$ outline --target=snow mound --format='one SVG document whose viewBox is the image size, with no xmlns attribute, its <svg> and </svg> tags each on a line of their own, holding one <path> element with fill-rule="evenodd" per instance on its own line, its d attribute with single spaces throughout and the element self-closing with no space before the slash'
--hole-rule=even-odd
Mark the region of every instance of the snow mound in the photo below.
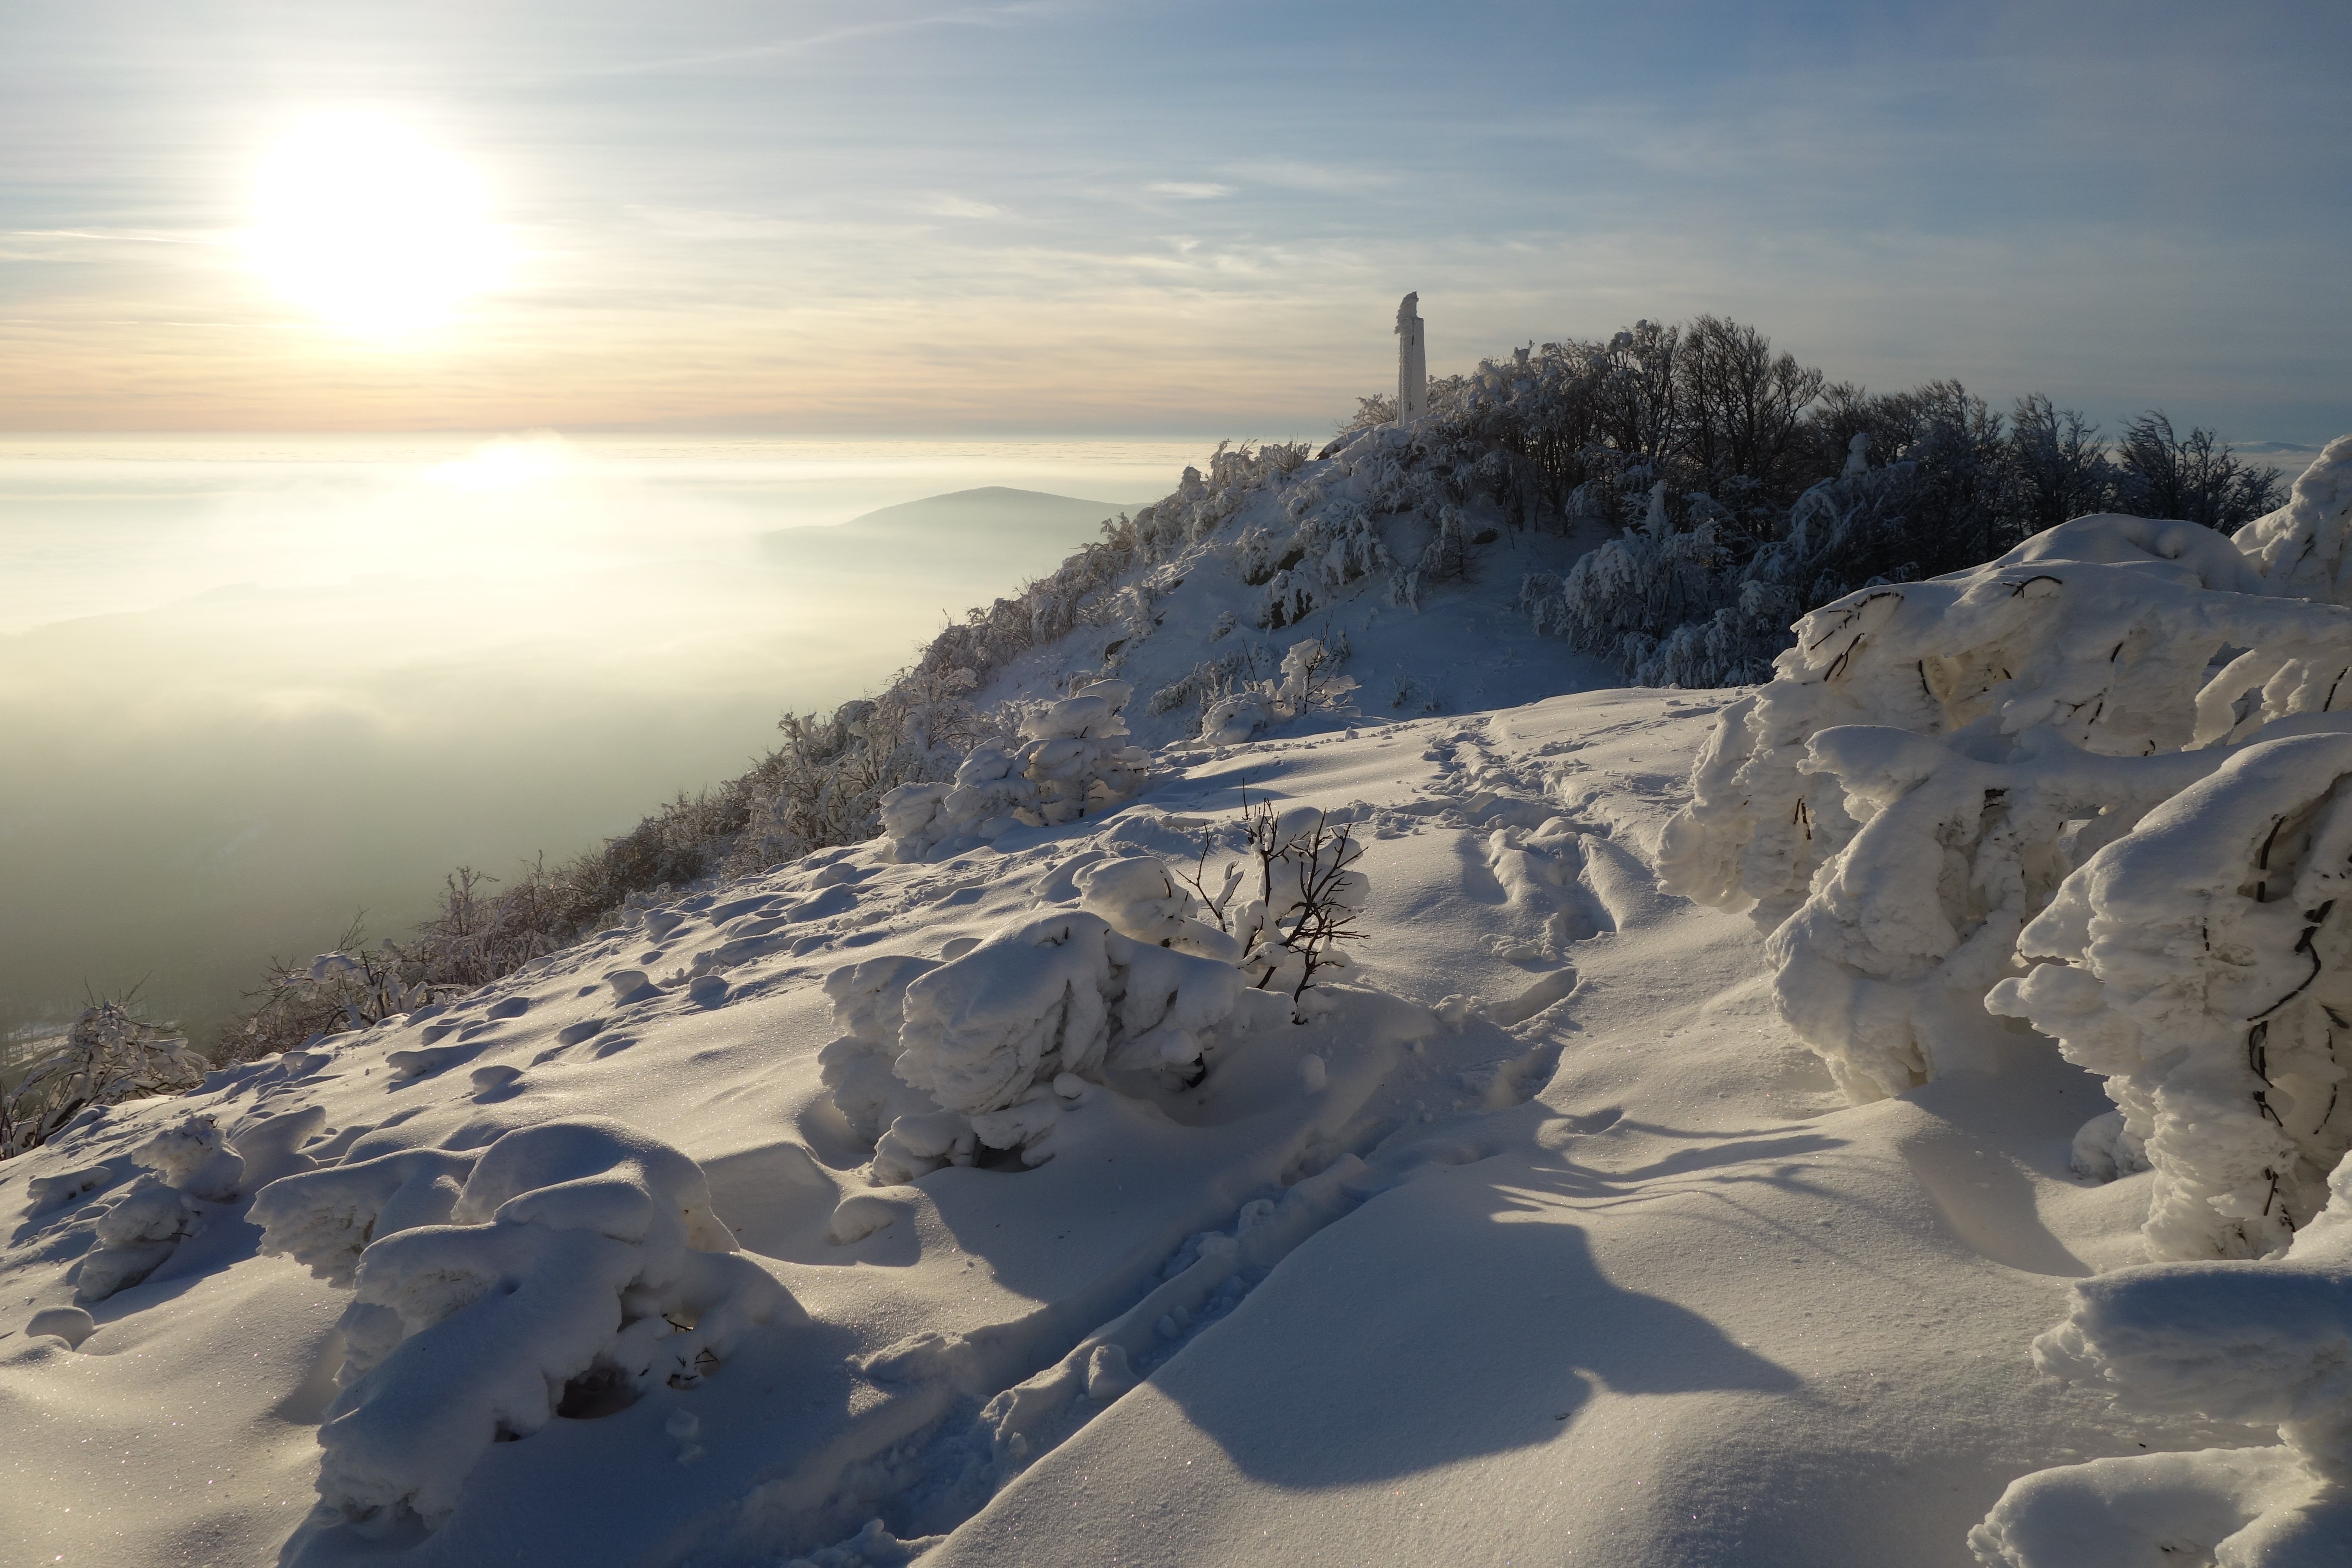
<svg viewBox="0 0 2352 1568">
<path fill-rule="evenodd" d="M 1033 1167 L 1052 1157 L 1063 1108 L 1095 1085 L 1132 1078 L 1181 1087 L 1199 1080 L 1230 1034 L 1283 1014 L 1302 1024 L 1325 1004 L 1311 989 L 1343 970 L 1370 884 L 1348 816 L 1302 805 L 1279 813 L 1265 802 L 1244 811 L 1237 833 L 1245 854 L 1226 864 L 1220 890 L 1210 894 L 1204 879 L 1214 830 L 1205 833 L 1191 881 L 1158 856 L 1091 857 L 1071 878 L 1080 908 L 1023 922 L 941 963 L 908 955 L 878 958 L 834 971 L 825 983 L 838 1026 L 849 1031 L 822 1053 L 825 1081 L 848 1126 L 875 1143 L 868 1181 L 894 1186 L 950 1164 L 972 1164 L 983 1150 L 1015 1152 Z M 835 1240 L 861 1237 L 886 1221 L 869 1198 L 854 1197 L 835 1216 Z M 1257 874 L 1256 897 L 1242 900 L 1253 864 Z M 922 1102 L 908 1106 L 898 1084 L 918 1090 Z"/>
<path fill-rule="evenodd" d="M 401 1151 L 274 1183 L 257 1194 L 247 1217 L 264 1231 L 259 1249 L 266 1255 L 289 1255 L 321 1279 L 349 1287 L 369 1243 L 404 1229 L 448 1222 L 477 1154 L 425 1148 Z"/>
<path fill-rule="evenodd" d="M 248 1120 L 226 1137 L 213 1116 L 189 1113 L 130 1150 L 130 1163 L 146 1172 L 112 1202 L 99 1205 L 91 1228 L 98 1247 L 79 1263 L 75 1299 L 84 1303 L 99 1302 L 148 1278 L 178 1250 L 182 1243 L 223 1213 L 241 1192 L 310 1164 L 294 1147 L 318 1129 L 323 1112 L 312 1107 Z M 110 1173 L 101 1168 L 79 1173 L 34 1194 L 36 1213 L 106 1184 Z"/>
<path fill-rule="evenodd" d="M 1049 1158 L 1061 1107 L 1052 1086 L 1063 1075 L 1100 1082 L 1111 1069 L 1153 1071 L 1191 1067 L 1216 1047 L 1214 1030 L 1233 1014 L 1243 980 L 1234 966 L 1122 937 L 1103 917 L 1081 910 L 1028 922 L 916 979 L 907 986 L 896 1070 L 901 1080 L 931 1095 L 941 1110 L 963 1118 L 982 1145 L 1019 1152 L 1031 1165 Z M 947 1161 L 932 1122 L 891 1131 L 904 1163 Z"/>
<path fill-rule="evenodd" d="M 2316 1568 L 2341 1562 L 2352 1532 L 2352 1161 L 2337 1167 L 2331 1206 L 2298 1235 L 2282 1260 L 2161 1264 L 2119 1270 L 2076 1285 L 2068 1320 L 2034 1341 L 2034 1363 L 2045 1373 L 2107 1390 L 2124 1408 L 2279 1426 L 2281 1447 L 2121 1458 L 2038 1472 L 2014 1483 L 1970 1540 L 1980 1562 L 1997 1568 L 2123 1568 L 2171 1557 L 2243 1568 Z"/>
<path fill-rule="evenodd" d="M 2045 962 L 1994 987 L 1987 1006 L 2023 1017 L 2057 1040 L 2067 1058 L 2102 1074 L 2123 1115 L 2115 1146 L 2156 1168 L 2147 1237 L 2157 1258 L 2257 1257 L 2282 1250 L 2328 1201 L 2328 1176 L 2352 1147 L 2352 1104 L 2346 1104 L 2336 1037 L 2352 1008 L 2352 939 L 2336 915 L 2352 911 L 2352 732 L 2266 740 L 2234 752 L 2217 770 L 2147 814 L 2134 831 L 2093 857 L 2016 942 L 2021 954 Z"/>
<path fill-rule="evenodd" d="M 100 1301 L 152 1273 L 205 1219 L 235 1194 L 245 1162 L 228 1147 L 211 1116 L 191 1115 L 163 1130 L 132 1151 L 131 1162 L 148 1173 L 97 1216 L 93 1226 L 99 1247 L 81 1261 L 75 1298 L 84 1303 Z"/>
<path fill-rule="evenodd" d="M 447 1191 L 456 1167 L 409 1154 L 286 1178 L 274 1185 L 265 1206 L 274 1246 L 337 1270 L 356 1213 L 373 1200 L 376 1218 L 409 1222 L 364 1244 L 353 1276 L 354 1298 L 338 1324 L 348 1349 L 320 1433 L 320 1497 L 351 1521 L 442 1522 L 456 1507 L 468 1470 L 492 1444 L 537 1433 L 562 1406 L 699 1382 L 751 1329 L 798 1311 L 789 1293 L 764 1269 L 734 1253 L 734 1238 L 714 1215 L 701 1169 L 677 1151 L 614 1121 L 548 1121 L 497 1138 L 472 1162 L 442 1224 L 428 1218 Z"/>
</svg>

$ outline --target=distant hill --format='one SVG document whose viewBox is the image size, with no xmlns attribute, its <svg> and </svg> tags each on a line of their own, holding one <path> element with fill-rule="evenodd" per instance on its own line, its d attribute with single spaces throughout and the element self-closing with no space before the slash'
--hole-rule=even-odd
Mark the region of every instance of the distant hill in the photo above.
<svg viewBox="0 0 2352 1568">
<path fill-rule="evenodd" d="M 838 525 L 774 530 L 760 536 L 762 553 L 779 563 L 828 567 L 853 561 L 869 567 L 877 551 L 920 550 L 919 565 L 930 570 L 987 564 L 990 582 L 1010 591 L 1023 580 L 1053 570 L 1081 545 L 1099 538 L 1099 525 L 1134 504 L 1079 499 L 1004 487 L 984 487 L 940 495 L 877 510 Z"/>
</svg>

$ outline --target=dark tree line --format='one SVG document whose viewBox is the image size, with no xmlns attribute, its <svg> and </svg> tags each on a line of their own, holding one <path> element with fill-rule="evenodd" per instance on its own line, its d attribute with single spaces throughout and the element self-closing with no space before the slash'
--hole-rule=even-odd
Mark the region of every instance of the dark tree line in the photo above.
<svg viewBox="0 0 2352 1568">
<path fill-rule="evenodd" d="M 1677 327 L 1643 321 L 1603 341 L 1533 344 L 1432 387 L 1439 438 L 1486 442 L 1524 457 L 1543 478 L 1564 524 L 1603 528 L 1604 544 L 1563 578 L 1540 574 L 1525 586 L 1521 604 L 1538 622 L 1645 684 L 1720 685 L 1761 679 L 1796 616 L 1871 582 L 1912 580 L 1974 565 L 2068 518 L 2106 510 L 2189 521 L 2229 531 L 2281 504 L 2284 486 L 2273 469 L 2242 460 L 2210 429 L 2179 430 L 2161 409 L 2129 418 L 2112 439 L 2083 415 L 2036 393 L 2002 412 L 1948 378 L 1887 394 L 1828 379 L 1743 323 L 1706 315 Z"/>
</svg>

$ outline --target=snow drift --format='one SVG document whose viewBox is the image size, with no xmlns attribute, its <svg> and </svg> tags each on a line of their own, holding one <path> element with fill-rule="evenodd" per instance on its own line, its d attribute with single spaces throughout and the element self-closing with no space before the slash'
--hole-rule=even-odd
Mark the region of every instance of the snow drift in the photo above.
<svg viewBox="0 0 2352 1568">
<path fill-rule="evenodd" d="M 614 1121 L 580 1120 L 549 1121 L 504 1134 L 470 1160 L 422 1149 L 279 1180 L 255 1206 L 268 1251 L 283 1251 L 336 1276 L 362 1207 L 352 1299 L 339 1324 L 346 1348 L 339 1394 L 326 1410 L 318 1490 L 324 1502 L 355 1521 L 411 1516 L 435 1526 L 455 1510 L 467 1471 L 489 1445 L 539 1432 L 566 1402 L 696 1383 L 723 1362 L 743 1333 L 796 1310 L 789 1294 L 760 1267 L 735 1255 L 735 1239 L 712 1212 L 703 1173 L 679 1152 Z"/>
</svg>

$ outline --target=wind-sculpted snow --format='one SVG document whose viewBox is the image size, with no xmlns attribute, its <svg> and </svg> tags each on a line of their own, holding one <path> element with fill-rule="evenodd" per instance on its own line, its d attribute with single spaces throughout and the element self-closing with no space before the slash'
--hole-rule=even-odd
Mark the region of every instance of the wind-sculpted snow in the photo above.
<svg viewBox="0 0 2352 1568">
<path fill-rule="evenodd" d="M 1889 1096 L 1982 1058 L 1990 1035 L 1981 1000 L 2033 958 L 2077 954 L 2055 933 L 2019 950 L 2018 937 L 2056 898 L 2090 896 L 2095 852 L 2129 858 L 2142 817 L 2263 741 L 2347 726 L 2332 710 L 2352 671 L 2352 610 L 2272 594 L 2257 560 L 2231 542 L 2192 524 L 2094 516 L 2062 524 L 1973 573 L 1863 591 L 1806 617 L 1771 683 L 1727 710 L 1693 771 L 1693 802 L 1666 829 L 1661 864 L 1666 885 L 1706 902 L 1747 906 L 1770 936 L 1781 1009 L 1855 1100 Z M 2229 1250 L 2217 1234 L 2269 1209 L 2273 1228 L 2254 1251 L 2283 1243 L 2289 1211 L 2306 1216 L 2328 1163 L 2293 1176 L 2266 1137 L 2241 1138 L 2210 1126 L 2150 1151 L 2172 1191 L 2197 1191 L 2190 1215 L 2159 1214 L 2149 1237 L 2170 1256 Z M 2026 976 L 2022 994 L 2072 1008 L 2071 1035 L 2087 1037 L 2115 1008 L 2084 992 L 2086 978 Z M 2263 858 L 2299 849 L 2270 841 L 2269 816 L 2252 844 L 2216 825 L 2224 860 L 2208 879 L 2262 881 Z M 2243 1040 L 2249 1087 L 2235 1103 L 2277 1130 L 2259 1050 Z M 2298 482 L 2288 513 L 2324 514 L 2335 458 L 2325 458 Z M 2144 1088 L 2116 1083 L 2130 1151 L 2154 1131 Z M 2216 1162 L 2273 1172 L 2252 1210 L 2243 1213 L 2243 1171 L 2193 1174 Z M 2284 777 L 2252 773 L 2280 796 L 2278 821 L 2315 805 Z M 2199 933 L 2203 914 L 2178 889 L 2153 897 Z M 2117 1077 L 2126 1066 L 2086 1046 L 2074 1058 Z M 2266 999 L 2252 998 L 2231 1026 L 2252 1027 Z M 2247 543 L 2285 526 L 2277 516 L 2249 526 Z M 2284 957 L 2300 972 L 2303 948 L 2290 933 Z M 2276 1182 L 2299 1195 L 2282 1208 Z"/>
<path fill-rule="evenodd" d="M 1234 966 L 1123 938 L 1102 917 L 1079 910 L 1031 921 L 917 979 L 908 987 L 898 1069 L 902 1078 L 934 1095 L 942 1107 L 972 1118 L 983 1142 L 997 1148 L 1021 1148 L 1033 1161 L 1046 1152 L 1054 1110 L 1045 1090 L 1061 1073 L 1098 1080 L 1109 1070 L 1182 1068 L 1200 1060 L 1210 1032 L 1232 1013 L 1242 981 Z"/>
<path fill-rule="evenodd" d="M 373 1203 L 378 1223 L 404 1205 L 404 1225 L 384 1225 L 361 1252 L 341 1328 L 346 1347 L 339 1394 L 326 1411 L 318 1489 L 323 1501 L 354 1521 L 410 1516 L 436 1525 L 454 1511 L 468 1469 L 491 1443 L 527 1436 L 543 1427 L 568 1396 L 693 1384 L 721 1363 L 745 1332 L 798 1310 L 772 1275 L 735 1253 L 734 1238 L 713 1214 L 703 1173 L 677 1151 L 614 1121 L 551 1121 L 504 1134 L 470 1162 L 421 1159 L 422 1152 L 282 1179 L 257 1206 L 274 1250 L 309 1251 L 333 1272 L 344 1246 L 317 1240 L 349 1231 L 357 1210 Z M 440 1224 L 433 1215 L 457 1169 L 467 1172 Z"/>
<path fill-rule="evenodd" d="M 1980 1562 L 1994 1568 L 2126 1568 L 2168 1558 L 2231 1568 L 2323 1568 L 2342 1563 L 2352 1536 L 2352 1163 L 2336 1168 L 2333 1201 L 2275 1262 L 2168 1263 L 2119 1270 L 2076 1286 L 2069 1319 L 2034 1341 L 2033 1361 L 2043 1373 L 2106 1390 L 2126 1409 L 2278 1426 L 2281 1447 L 2118 1458 L 2039 1472 L 2015 1482 L 1970 1539 Z"/>
<path fill-rule="evenodd" d="M 2352 1099 L 2340 1092 L 2347 1071 L 2336 1054 L 2339 1029 L 2352 1049 L 2352 939 L 2336 910 L 2352 918 L 2352 746 L 2350 722 L 2338 731 L 2263 741 L 2239 750 L 2209 776 L 2160 805 L 2068 880 L 2016 943 L 2024 957 L 2051 960 L 1994 987 L 1988 1006 L 2021 1016 L 2057 1039 L 2067 1058 L 2103 1075 L 2124 1117 L 2117 1143 L 2156 1168 L 2147 1237 L 2156 1258 L 2259 1257 L 2282 1250 L 2328 1200 L 2327 1177 L 2352 1146 Z"/>
</svg>

